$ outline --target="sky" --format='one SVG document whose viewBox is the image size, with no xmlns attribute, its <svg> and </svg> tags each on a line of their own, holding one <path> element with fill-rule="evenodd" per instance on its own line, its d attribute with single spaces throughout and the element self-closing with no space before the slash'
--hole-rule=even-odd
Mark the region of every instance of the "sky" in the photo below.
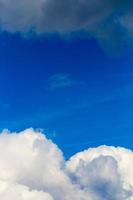
<svg viewBox="0 0 133 200">
<path fill-rule="evenodd" d="M 0 67 L 1 71 L 0 76 L 0 130 L 7 129 L 14 131 L 19 131 L 30 127 L 43 129 L 46 135 L 57 143 L 64 152 L 67 157 L 89 146 L 98 146 L 102 144 L 121 146 L 132 148 L 132 137 L 133 127 L 132 122 L 133 114 L 133 105 L 132 107 L 133 93 L 133 71 L 132 67 L 133 63 L 132 55 L 133 39 L 132 11 L 133 5 L 132 1 L 121 0 L 116 2 L 115 0 L 84 0 L 62 1 L 48 0 L 44 1 L 28 0 L 21 2 L 14 0 L 12 4 L 10 0 L 0 2 Z"/>
<path fill-rule="evenodd" d="M 132 121 L 133 117 L 133 25 L 133 0 L 33 0 L 0 0 L 0 199 L 5 200 L 82 200 L 133 200 L 133 125 Z"/>
</svg>

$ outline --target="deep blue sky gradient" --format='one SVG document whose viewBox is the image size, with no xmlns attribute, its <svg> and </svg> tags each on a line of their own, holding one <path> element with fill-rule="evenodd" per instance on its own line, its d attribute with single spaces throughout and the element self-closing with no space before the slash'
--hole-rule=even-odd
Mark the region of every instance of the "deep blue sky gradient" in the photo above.
<svg viewBox="0 0 133 200">
<path fill-rule="evenodd" d="M 71 155 L 76 152 L 89 147 L 97 146 L 102 144 L 122 146 L 132 148 L 133 144 L 133 65 L 132 52 L 126 44 L 121 52 L 110 52 L 99 45 L 97 41 L 91 38 L 83 37 L 78 37 L 74 39 L 65 39 L 58 36 L 48 36 L 26 39 L 22 38 L 18 35 L 13 35 L 4 33 L 0 35 L 0 130 L 7 128 L 11 130 L 18 131 L 29 127 L 38 128 L 43 128 L 47 136 L 55 141 L 61 148 L 67 156 Z"/>
</svg>

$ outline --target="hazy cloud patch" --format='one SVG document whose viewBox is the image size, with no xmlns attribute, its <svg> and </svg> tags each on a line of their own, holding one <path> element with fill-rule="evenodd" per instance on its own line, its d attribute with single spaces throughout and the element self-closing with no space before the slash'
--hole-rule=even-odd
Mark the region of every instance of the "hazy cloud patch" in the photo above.
<svg viewBox="0 0 133 200">
<path fill-rule="evenodd" d="M 78 83 L 76 83 L 76 82 L 72 80 L 69 74 L 61 73 L 57 73 L 59 74 L 55 74 L 49 77 L 49 88 L 50 90 L 59 89 L 70 87 Z"/>
</svg>

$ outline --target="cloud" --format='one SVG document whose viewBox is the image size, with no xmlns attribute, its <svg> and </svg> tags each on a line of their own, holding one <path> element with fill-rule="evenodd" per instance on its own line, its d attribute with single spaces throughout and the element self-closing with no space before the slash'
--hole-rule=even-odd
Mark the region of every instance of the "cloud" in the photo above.
<svg viewBox="0 0 133 200">
<path fill-rule="evenodd" d="M 21 1 L 15 0 L 0 0 L 0 24 L 1 30 L 12 32 L 17 32 L 26 33 L 32 31 L 36 32 L 37 34 L 50 32 L 67 33 L 78 31 L 87 31 L 91 35 L 95 36 L 98 40 L 106 40 L 109 38 L 115 41 L 119 40 L 130 35 L 132 38 L 132 32 L 133 28 L 132 23 L 132 13 L 133 1 L 131 0 L 95 0 L 57 0 L 59 1 L 53 0 L 25 0 Z"/>
<path fill-rule="evenodd" d="M 132 168 L 133 160 L 133 152 L 129 150 L 118 147 L 119 148 L 104 146 L 86 150 L 75 155 L 66 161 L 61 150 L 52 141 L 47 139 L 45 135 L 32 129 L 28 129 L 19 133 L 11 133 L 5 129 L 0 135 L 0 199 L 4 200 L 8 200 L 12 199 L 17 200 L 59 200 L 108 200 L 133 200 L 133 172 Z"/>
<path fill-rule="evenodd" d="M 69 75 L 70 74 L 61 73 L 56 74 L 52 75 L 49 79 L 49 89 L 51 90 L 64 88 L 69 87 L 76 84 L 77 83 L 72 80 L 71 79 Z"/>
<path fill-rule="evenodd" d="M 69 172 L 75 181 L 77 183 L 85 190 L 89 191 L 89 193 L 96 195 L 98 200 L 108 199 L 109 200 L 119 200 L 117 199 L 126 200 L 132 200 L 133 198 L 133 183 L 132 179 L 133 173 L 132 169 L 130 168 L 133 161 L 133 153 L 130 151 L 126 149 L 122 148 L 118 148 L 105 146 L 103 146 L 96 148 L 87 150 L 76 155 L 75 155 L 68 161 L 67 166 Z"/>
</svg>

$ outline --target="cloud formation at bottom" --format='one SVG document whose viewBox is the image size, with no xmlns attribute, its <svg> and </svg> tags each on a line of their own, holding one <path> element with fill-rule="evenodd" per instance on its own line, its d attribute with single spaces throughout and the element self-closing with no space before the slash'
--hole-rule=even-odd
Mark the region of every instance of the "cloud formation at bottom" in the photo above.
<svg viewBox="0 0 133 200">
<path fill-rule="evenodd" d="M 97 148 L 92 148 L 76 154 L 67 161 L 64 159 L 63 154 L 56 144 L 46 138 L 45 135 L 32 129 L 28 129 L 19 133 L 10 133 L 7 131 L 3 131 L 0 135 L 0 199 L 5 200 L 13 199 L 14 200 L 119 200 L 133 200 L 133 152 L 123 148 L 117 147 L 119 148 L 105 146 L 101 146 Z"/>
</svg>

